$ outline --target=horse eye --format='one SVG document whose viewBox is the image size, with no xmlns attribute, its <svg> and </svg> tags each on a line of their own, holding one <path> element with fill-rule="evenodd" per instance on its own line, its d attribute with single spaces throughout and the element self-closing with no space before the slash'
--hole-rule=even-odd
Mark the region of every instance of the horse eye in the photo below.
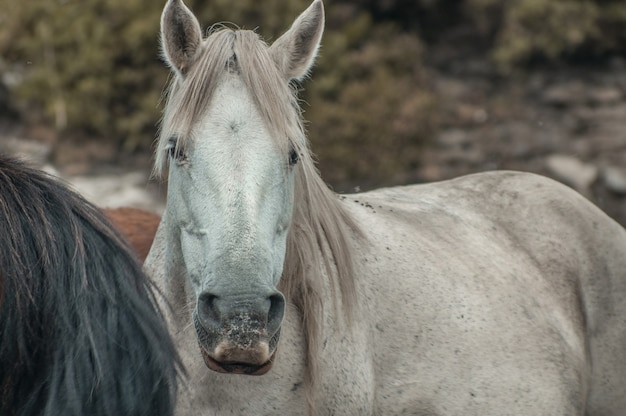
<svg viewBox="0 0 626 416">
<path fill-rule="evenodd" d="M 185 160 L 186 156 L 182 148 L 178 143 L 178 138 L 173 137 L 169 139 L 166 149 L 170 158 L 180 161 Z"/>
<path fill-rule="evenodd" d="M 299 156 L 296 150 L 292 148 L 289 153 L 289 162 L 291 166 L 293 166 L 298 163 L 299 159 Z"/>
</svg>

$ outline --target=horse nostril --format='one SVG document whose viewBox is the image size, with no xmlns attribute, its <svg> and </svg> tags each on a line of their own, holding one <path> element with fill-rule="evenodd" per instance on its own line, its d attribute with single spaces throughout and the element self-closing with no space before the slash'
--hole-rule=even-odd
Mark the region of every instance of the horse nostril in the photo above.
<svg viewBox="0 0 626 416">
<path fill-rule="evenodd" d="M 279 329 L 282 323 L 284 315 L 285 303 L 284 297 L 279 291 L 269 297 L 270 303 L 270 307 L 268 313 L 268 320 L 267 322 L 268 332 L 273 333 Z"/>
<path fill-rule="evenodd" d="M 220 327 L 221 315 L 217 303 L 218 296 L 211 293 L 206 292 L 199 295 L 197 308 L 198 312 L 198 317 L 203 326 L 207 329 L 211 328 L 216 329 Z"/>
</svg>

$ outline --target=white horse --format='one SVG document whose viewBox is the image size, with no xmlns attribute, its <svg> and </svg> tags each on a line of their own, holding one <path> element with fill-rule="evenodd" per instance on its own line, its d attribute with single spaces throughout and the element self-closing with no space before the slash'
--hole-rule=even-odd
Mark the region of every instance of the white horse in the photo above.
<svg viewBox="0 0 626 416">
<path fill-rule="evenodd" d="M 330 191 L 317 174 L 307 143 L 291 81 L 304 79 L 317 53 L 324 22 L 322 1 L 316 0 L 271 47 L 252 32 L 219 28 L 204 39 L 199 23 L 181 0 L 169 0 L 162 15 L 163 52 L 174 73 L 166 104 L 156 156 L 156 173 L 168 176 L 167 206 L 146 266 L 171 304 L 170 328 L 189 375 L 179 394 L 179 415 L 332 415 L 623 415 L 626 410 L 626 231 L 576 192 L 540 176 L 510 172 L 485 173 L 434 184 L 384 189 L 341 197 Z"/>
</svg>

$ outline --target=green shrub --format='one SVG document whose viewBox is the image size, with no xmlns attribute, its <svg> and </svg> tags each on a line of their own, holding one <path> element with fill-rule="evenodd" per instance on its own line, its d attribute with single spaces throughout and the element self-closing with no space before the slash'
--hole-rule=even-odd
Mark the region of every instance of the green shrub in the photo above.
<svg viewBox="0 0 626 416">
<path fill-rule="evenodd" d="M 497 40 L 493 56 L 500 67 L 506 69 L 521 62 L 531 59 L 535 55 L 540 55 L 548 60 L 553 61 L 562 56 L 572 54 L 589 40 L 598 37 L 599 33 L 597 25 L 599 12 L 596 4 L 584 1 L 565 1 L 523 0 L 511 5 L 506 14 L 501 31 Z"/>
<path fill-rule="evenodd" d="M 342 26 L 344 30 L 327 34 L 318 64 L 312 80 L 307 84 L 305 97 L 310 106 L 305 106 L 314 151 L 318 154 L 322 173 L 334 183 L 345 185 L 356 178 L 365 186 L 387 182 L 403 182 L 408 179 L 402 175 L 417 164 L 422 146 L 433 134 L 436 127 L 436 100 L 426 87 L 422 63 L 422 45 L 417 36 L 401 32 L 391 24 L 373 25 L 369 16 L 364 13 Z"/>
<path fill-rule="evenodd" d="M 27 2 L 10 2 L 0 13 L 0 19 L 11 24 L 0 36 L 0 52 L 4 59 L 5 70 L 19 73 L 24 79 L 12 91 L 18 106 L 30 122 L 49 124 L 64 133 L 81 133 L 121 142 L 128 150 L 152 140 L 155 121 L 158 117 L 157 103 L 167 74 L 160 67 L 157 51 L 157 30 L 160 11 L 152 0 L 85 0 L 77 1 L 31 0 Z"/>
<path fill-rule="evenodd" d="M 466 4 L 466 13 L 484 33 L 494 34 L 490 55 L 502 72 L 523 72 L 534 62 L 594 61 L 606 55 L 624 53 L 626 49 L 626 2 L 619 0 L 469 0 Z"/>
</svg>

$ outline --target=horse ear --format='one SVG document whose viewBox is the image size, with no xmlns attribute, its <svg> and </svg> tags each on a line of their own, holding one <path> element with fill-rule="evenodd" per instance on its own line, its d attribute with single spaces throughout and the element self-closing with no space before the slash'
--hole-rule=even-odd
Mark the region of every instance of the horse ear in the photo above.
<svg viewBox="0 0 626 416">
<path fill-rule="evenodd" d="M 188 68 L 202 40 L 202 32 L 198 21 L 188 7 L 180 0 L 168 0 L 161 17 L 161 44 L 164 56 L 171 68 L 183 75 Z"/>
<path fill-rule="evenodd" d="M 287 80 L 295 79 L 300 80 L 307 75 L 313 63 L 318 51 L 324 27 L 324 10 L 322 0 L 315 0 L 294 22 L 289 30 L 273 43 L 270 50 L 275 61 Z"/>
</svg>

